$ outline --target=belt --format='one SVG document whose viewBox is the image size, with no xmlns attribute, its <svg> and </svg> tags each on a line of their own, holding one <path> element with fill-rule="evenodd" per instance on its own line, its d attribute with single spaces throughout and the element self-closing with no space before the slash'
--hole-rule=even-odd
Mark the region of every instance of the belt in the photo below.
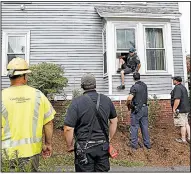
<svg viewBox="0 0 191 174">
<path fill-rule="evenodd" d="M 88 143 L 96 144 L 97 143 L 105 143 L 107 141 L 103 140 L 100 140 L 96 141 L 88 141 Z"/>
</svg>

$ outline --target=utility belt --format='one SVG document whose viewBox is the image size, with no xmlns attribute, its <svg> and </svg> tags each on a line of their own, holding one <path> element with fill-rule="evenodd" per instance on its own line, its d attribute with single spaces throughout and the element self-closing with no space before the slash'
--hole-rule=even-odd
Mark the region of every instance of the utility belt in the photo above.
<svg viewBox="0 0 191 174">
<path fill-rule="evenodd" d="M 79 148 L 79 146 L 84 149 L 84 148 L 88 149 L 94 146 L 95 146 L 106 143 L 106 141 L 104 140 L 98 140 L 96 141 L 87 141 L 89 142 L 85 141 L 77 141 L 76 144 L 76 149 L 78 145 Z"/>
<path fill-rule="evenodd" d="M 103 150 L 108 150 L 109 146 L 109 144 L 104 140 L 99 140 L 97 141 L 77 141 L 75 144 L 75 151 L 78 163 L 82 165 L 88 164 L 88 161 L 86 153 L 88 152 L 86 151 L 92 147 L 98 146 L 99 145 L 103 145 Z"/>
<path fill-rule="evenodd" d="M 145 103 L 143 105 L 142 103 L 142 107 L 139 103 L 136 103 L 136 104 L 132 102 L 131 105 L 132 114 L 133 113 L 138 113 L 141 109 L 143 107 L 149 106 L 149 105 Z"/>
</svg>

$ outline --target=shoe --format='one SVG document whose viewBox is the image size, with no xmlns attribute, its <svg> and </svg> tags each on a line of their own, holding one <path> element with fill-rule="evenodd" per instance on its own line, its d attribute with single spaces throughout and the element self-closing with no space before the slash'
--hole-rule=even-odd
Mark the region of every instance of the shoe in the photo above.
<svg viewBox="0 0 191 174">
<path fill-rule="evenodd" d="M 145 145 L 145 146 L 147 150 L 151 149 L 151 146 L 149 146 Z"/>
<path fill-rule="evenodd" d="M 116 88 L 118 89 L 125 89 L 125 85 L 121 85 Z"/>
<path fill-rule="evenodd" d="M 121 72 L 122 69 L 120 68 L 118 68 L 117 73 Z"/>
<path fill-rule="evenodd" d="M 182 139 L 183 138 L 179 138 L 174 140 L 180 143 L 187 143 L 186 139 L 184 142 Z"/>
</svg>

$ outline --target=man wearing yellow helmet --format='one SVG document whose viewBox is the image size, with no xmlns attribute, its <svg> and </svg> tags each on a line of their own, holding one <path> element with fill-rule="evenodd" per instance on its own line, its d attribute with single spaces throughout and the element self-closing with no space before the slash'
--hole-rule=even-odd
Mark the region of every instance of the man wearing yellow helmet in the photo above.
<svg viewBox="0 0 191 174">
<path fill-rule="evenodd" d="M 20 58 L 13 58 L 9 63 L 7 67 L 8 73 L 11 83 L 10 87 L 2 91 L 2 148 L 3 150 L 11 161 L 11 168 L 14 169 L 14 164 L 16 156 L 18 157 L 19 167 L 24 171 L 26 166 L 30 165 L 31 169 L 33 172 L 38 170 L 39 162 L 39 155 L 42 151 L 42 156 L 45 158 L 51 156 L 52 152 L 52 143 L 53 125 L 52 121 L 56 112 L 55 111 L 50 103 L 43 93 L 37 89 L 31 87 L 27 85 L 27 74 L 31 73 L 27 63 L 24 59 Z M 42 148 L 42 133 L 44 129 L 45 142 Z"/>
</svg>

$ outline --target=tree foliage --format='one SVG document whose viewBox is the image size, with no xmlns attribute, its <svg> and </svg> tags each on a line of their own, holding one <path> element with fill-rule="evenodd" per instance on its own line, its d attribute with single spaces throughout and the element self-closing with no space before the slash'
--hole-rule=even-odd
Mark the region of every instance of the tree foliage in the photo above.
<svg viewBox="0 0 191 174">
<path fill-rule="evenodd" d="M 36 65 L 32 65 L 30 68 L 32 72 L 29 76 L 28 84 L 33 87 L 38 89 L 45 94 L 45 96 L 57 94 L 63 92 L 63 88 L 67 86 L 68 81 L 66 77 L 64 77 L 64 72 L 63 68 L 59 65 L 55 65 L 57 64 L 43 62 L 43 63 L 38 64 Z"/>
</svg>

